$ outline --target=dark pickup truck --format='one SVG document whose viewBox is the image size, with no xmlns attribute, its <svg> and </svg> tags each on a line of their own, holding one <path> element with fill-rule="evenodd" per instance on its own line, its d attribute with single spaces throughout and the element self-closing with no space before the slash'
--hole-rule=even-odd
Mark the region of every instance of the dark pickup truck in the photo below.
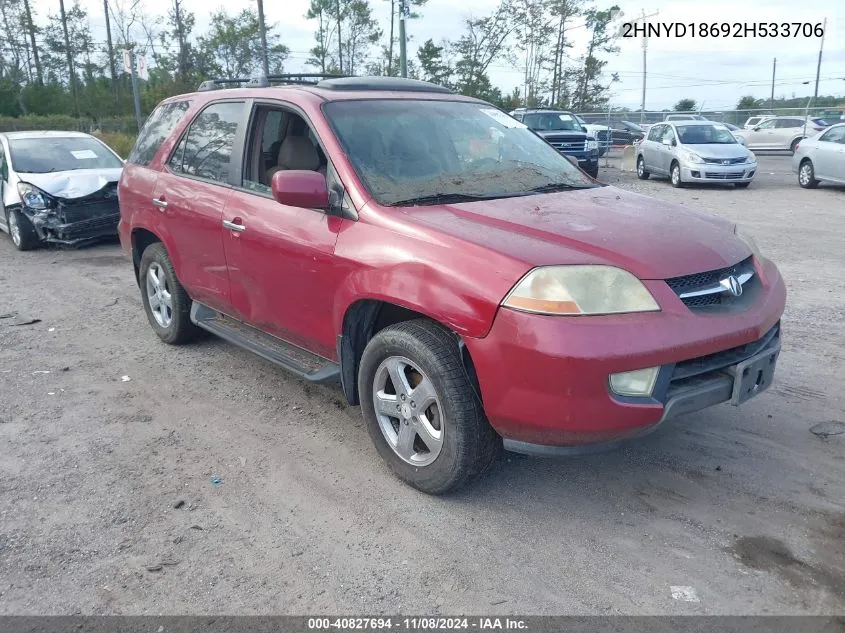
<svg viewBox="0 0 845 633">
<path fill-rule="evenodd" d="M 599 167 L 598 162 L 600 154 L 598 141 L 591 136 L 572 113 L 566 111 L 550 109 L 534 110 L 525 109 L 515 111 L 510 114 L 544 139 L 560 152 L 577 159 L 579 167 L 592 177 L 597 179 Z"/>
</svg>

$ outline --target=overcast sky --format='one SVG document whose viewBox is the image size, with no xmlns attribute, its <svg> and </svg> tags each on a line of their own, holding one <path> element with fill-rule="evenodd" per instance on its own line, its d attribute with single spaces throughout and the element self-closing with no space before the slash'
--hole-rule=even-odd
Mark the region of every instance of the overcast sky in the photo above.
<svg viewBox="0 0 845 633">
<path fill-rule="evenodd" d="M 733 108 L 740 96 L 748 94 L 768 99 L 771 89 L 772 59 L 777 56 L 776 96 L 812 96 L 820 38 L 688 38 L 650 38 L 648 45 L 648 82 L 646 109 L 669 108 L 681 98 L 693 98 L 707 110 Z M 642 3 L 631 0 L 616 0 L 625 15 L 633 17 L 658 12 L 651 22 L 705 22 L 751 23 L 756 21 L 821 22 L 826 16 L 827 24 L 819 94 L 845 94 L 845 6 L 836 0 L 807 0 L 782 2 L 783 6 L 773 7 L 771 0 L 676 0 L 670 1 L 646 0 Z M 496 8 L 497 0 L 430 0 L 421 10 L 422 18 L 409 22 L 409 56 L 426 40 L 456 39 L 461 33 L 463 19 L 469 16 L 482 17 Z M 287 66 L 290 71 L 308 70 L 304 63 L 314 42 L 315 23 L 304 18 L 310 0 L 264 0 L 267 24 L 275 24 L 283 42 L 292 50 Z M 618 106 L 639 107 L 642 87 L 642 39 L 618 39 L 620 51 L 609 60 L 605 73 L 618 72 L 621 81 L 612 85 L 611 103 Z M 522 72 L 499 61 L 489 70 L 493 83 L 508 91 L 522 82 Z M 197 24 L 195 32 L 201 32 L 207 27 L 214 0 L 184 0 L 185 7 L 196 14 Z M 89 11 L 94 37 L 101 41 L 105 39 L 101 0 L 79 0 Z M 582 19 L 575 19 L 569 34 L 576 46 L 568 54 L 576 59 L 584 49 L 586 31 Z M 169 0 L 141 0 L 147 14 L 165 14 L 170 4 Z M 389 13 L 388 0 L 371 0 L 375 15 L 386 23 Z M 253 0 L 227 0 L 225 7 L 230 13 L 255 4 Z M 43 15 L 49 5 L 43 0 L 35 0 L 35 8 Z M 601 9 L 612 4 L 612 0 L 596 5 Z M 836 14 L 837 5 L 843 9 L 841 18 Z M 374 45 L 371 56 L 378 54 Z"/>
</svg>

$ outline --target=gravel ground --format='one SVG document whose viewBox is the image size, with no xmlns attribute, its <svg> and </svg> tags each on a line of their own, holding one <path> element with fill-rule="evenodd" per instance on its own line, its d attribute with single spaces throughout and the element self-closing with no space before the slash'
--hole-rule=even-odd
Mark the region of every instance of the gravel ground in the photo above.
<svg viewBox="0 0 845 633">
<path fill-rule="evenodd" d="M 131 268 L 114 243 L 76 251 L 49 249 L 17 254 L 5 238 L 0 239 L 0 437 L 0 614 L 282 614 L 293 613 L 750 614 L 845 613 L 845 435 L 818 436 L 809 429 L 836 431 L 845 409 L 841 383 L 845 362 L 845 188 L 799 189 L 785 157 L 764 157 L 759 179 L 747 191 L 724 187 L 674 190 L 664 181 L 641 182 L 615 169 L 604 169 L 601 177 L 615 185 L 737 220 L 754 232 L 763 251 L 780 264 L 789 288 L 784 347 L 774 388 L 739 409 L 725 405 L 680 419 L 616 452 L 559 460 L 506 456 L 479 484 L 446 498 L 428 498 L 393 479 L 372 448 L 357 409 L 346 406 L 339 390 L 306 385 L 260 359 L 213 338 L 180 349 L 161 344 L 146 323 Z"/>
</svg>

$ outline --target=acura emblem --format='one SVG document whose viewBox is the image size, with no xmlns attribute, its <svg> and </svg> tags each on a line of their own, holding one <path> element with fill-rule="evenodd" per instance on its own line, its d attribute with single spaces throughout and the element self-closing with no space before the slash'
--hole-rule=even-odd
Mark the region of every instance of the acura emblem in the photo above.
<svg viewBox="0 0 845 633">
<path fill-rule="evenodd" d="M 739 297 L 743 293 L 743 289 L 742 285 L 739 281 L 735 276 L 732 275 L 722 280 L 721 279 L 720 284 L 725 290 L 735 297 Z"/>
</svg>

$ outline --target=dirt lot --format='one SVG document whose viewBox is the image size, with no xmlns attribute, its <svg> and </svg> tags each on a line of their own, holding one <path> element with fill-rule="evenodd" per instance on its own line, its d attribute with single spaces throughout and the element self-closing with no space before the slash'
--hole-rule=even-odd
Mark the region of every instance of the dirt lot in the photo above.
<svg viewBox="0 0 845 633">
<path fill-rule="evenodd" d="M 131 268 L 115 244 L 74 251 L 15 252 L 5 236 L 0 237 L 0 449 L 0 614 L 397 613 L 758 614 L 762 613 L 845 613 L 845 435 L 817 436 L 810 427 L 845 419 L 842 379 L 845 368 L 845 188 L 798 189 L 785 157 L 762 158 L 760 179 L 746 191 L 729 188 L 673 190 L 665 181 L 636 182 L 632 175 L 604 169 L 603 178 L 622 187 L 737 220 L 754 232 L 763 251 L 780 264 L 790 291 L 784 322 L 785 339 L 776 386 L 739 410 L 726 405 L 684 418 L 616 452 L 557 461 L 508 456 L 479 484 L 448 498 L 429 498 L 393 480 L 371 445 L 356 408 L 347 407 L 339 390 L 307 386 L 260 359 L 213 338 L 181 349 L 160 344 L 145 320 Z"/>
</svg>

